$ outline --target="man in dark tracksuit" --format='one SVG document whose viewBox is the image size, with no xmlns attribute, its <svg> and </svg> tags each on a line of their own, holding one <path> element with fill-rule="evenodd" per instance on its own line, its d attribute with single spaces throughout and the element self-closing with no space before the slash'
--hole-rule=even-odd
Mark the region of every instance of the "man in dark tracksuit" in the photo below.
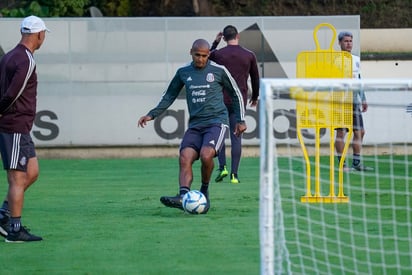
<svg viewBox="0 0 412 275">
<path fill-rule="evenodd" d="M 207 213 L 210 207 L 208 188 L 214 165 L 213 159 L 218 153 L 223 143 L 228 126 L 228 112 L 223 100 L 223 87 L 232 98 L 237 123 L 234 130 L 236 135 L 241 135 L 246 129 L 244 118 L 244 106 L 241 93 L 235 81 L 225 67 L 208 60 L 210 45 L 205 39 L 199 39 L 194 42 L 190 51 L 192 58 L 192 62 L 184 67 L 179 68 L 157 106 L 139 119 L 138 125 L 143 128 L 149 120 L 153 120 L 161 114 L 175 101 L 184 86 L 186 90 L 186 97 L 189 114 L 189 124 L 181 143 L 179 159 L 180 168 L 179 175 L 179 194 L 175 196 L 164 196 L 160 198 L 161 202 L 168 207 L 183 209 L 182 204 L 182 197 L 190 190 L 193 178 L 192 164 L 196 159 L 201 159 L 201 186 L 200 191 L 207 197 L 208 205 L 203 213 Z"/>
<path fill-rule="evenodd" d="M 9 186 L 7 195 L 0 209 L 0 234 L 6 238 L 6 242 L 18 242 L 39 241 L 43 238 L 29 233 L 21 223 L 21 219 L 25 192 L 37 179 L 39 171 L 38 163 L 33 142 L 30 135 L 36 113 L 37 82 L 36 65 L 32 54 L 40 48 L 45 38 L 45 32 L 48 31 L 42 19 L 35 16 L 28 16 L 21 22 L 21 40 L 15 48 L 2 57 L 0 64 L 0 149 L 4 168 L 7 172 L 7 178 Z"/>
<path fill-rule="evenodd" d="M 242 94 L 245 107 L 248 101 L 248 80 L 250 76 L 251 88 L 250 107 L 256 107 L 258 102 L 259 92 L 259 73 L 255 54 L 251 51 L 239 45 L 239 35 L 237 29 L 231 25 L 227 25 L 216 37 L 211 49 L 211 53 L 209 59 L 226 67 L 236 81 Z M 224 101 L 229 113 L 230 138 L 231 142 L 231 161 L 230 182 L 236 184 L 240 182 L 238 175 L 238 170 L 240 163 L 242 148 L 242 136 L 235 136 L 233 130 L 236 122 L 231 97 L 224 92 Z M 215 181 L 220 183 L 229 173 L 226 166 L 225 143 L 221 149 L 218 156 L 219 165 L 218 174 Z M 222 37 L 226 41 L 227 45 L 221 49 L 215 50 Z"/>
</svg>

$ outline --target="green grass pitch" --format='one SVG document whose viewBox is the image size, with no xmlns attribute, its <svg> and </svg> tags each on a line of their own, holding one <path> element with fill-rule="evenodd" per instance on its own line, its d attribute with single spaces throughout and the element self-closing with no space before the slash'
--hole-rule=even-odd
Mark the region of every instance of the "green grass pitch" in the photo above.
<svg viewBox="0 0 412 275">
<path fill-rule="evenodd" d="M 237 185 L 230 184 L 227 177 L 222 184 L 212 182 L 210 187 L 211 209 L 207 215 L 188 215 L 179 210 L 163 207 L 158 198 L 163 195 L 173 195 L 177 193 L 178 162 L 176 158 L 139 159 L 65 160 L 45 159 L 40 161 L 40 178 L 26 193 L 23 221 L 34 233 L 42 236 L 45 240 L 37 243 L 15 244 L 0 242 L 0 274 L 260 274 L 259 222 L 259 158 L 243 158 L 239 172 L 241 183 Z M 302 179 L 292 179 L 303 184 L 295 194 L 290 193 L 291 175 L 285 172 L 292 163 L 284 159 L 279 162 L 281 167 L 281 182 L 285 183 L 282 197 L 299 200 L 304 188 Z M 360 204 L 353 203 L 365 196 L 361 191 L 351 188 L 351 213 L 355 213 Z M 200 167 L 197 161 L 194 167 L 194 183 L 191 189 L 200 189 Z M 291 226 L 290 215 L 293 210 L 288 203 L 284 203 L 285 225 Z M 0 175 L 0 193 L 4 195 L 7 187 L 4 171 Z M 372 201 L 376 177 L 370 177 L 370 188 L 367 195 Z M 302 205 L 297 209 L 300 215 L 309 215 L 308 206 Z M 313 208 L 309 218 L 314 219 L 320 218 L 321 212 Z M 328 261 L 339 263 L 338 256 L 330 255 Z M 349 179 L 355 183 L 361 176 L 352 174 Z M 290 244 L 292 256 L 299 252 L 293 250 L 293 240 Z M 298 229 L 302 232 L 308 229 L 301 223 Z M 325 207 L 338 207 L 345 212 L 346 205 Z M 286 232 L 286 237 L 293 236 L 294 232 Z M 301 253 L 314 253 L 309 248 Z M 300 242 L 307 241 L 303 233 Z M 294 266 L 296 273 L 300 272 L 298 267 Z M 394 188 L 405 188 L 405 184 Z M 328 268 L 319 264 L 320 269 Z M 381 202 L 386 203 L 383 196 Z"/>
<path fill-rule="evenodd" d="M 38 180 L 27 192 L 22 222 L 36 234 L 42 235 L 44 241 L 36 243 L 14 244 L 0 242 L 1 259 L 0 266 L 1 274 L 194 274 L 256 274 L 259 270 L 258 210 L 258 159 L 244 159 L 242 164 L 253 172 L 244 174 L 242 185 L 234 186 L 227 182 L 210 186 L 212 208 L 207 215 L 188 215 L 179 210 L 164 207 L 158 199 L 163 195 L 175 195 L 177 191 L 178 159 L 166 158 L 151 159 L 75 160 L 40 160 L 41 175 Z M 199 166 L 197 161 L 194 170 L 195 176 L 193 188 L 199 189 Z M 1 194 L 5 193 L 6 188 L 4 172 L 2 176 Z"/>
</svg>

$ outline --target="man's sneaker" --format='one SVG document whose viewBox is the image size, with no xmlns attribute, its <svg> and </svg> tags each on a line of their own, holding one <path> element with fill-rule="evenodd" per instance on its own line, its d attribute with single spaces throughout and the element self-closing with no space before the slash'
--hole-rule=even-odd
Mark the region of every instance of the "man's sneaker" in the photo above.
<svg viewBox="0 0 412 275">
<path fill-rule="evenodd" d="M 220 182 L 229 174 L 227 168 L 226 170 L 226 166 L 224 166 L 223 169 L 219 169 L 218 172 L 219 173 L 217 177 L 215 178 L 215 182 Z"/>
<path fill-rule="evenodd" d="M 12 243 L 19 243 L 26 242 L 41 241 L 42 239 L 42 237 L 31 234 L 27 231 L 29 230 L 22 226 L 21 225 L 20 231 L 16 232 L 12 231 L 9 231 L 7 236 L 5 240 L 5 242 Z"/>
<path fill-rule="evenodd" d="M 175 196 L 162 196 L 160 199 L 161 203 L 168 207 L 175 208 L 177 208 L 183 210 L 182 201 L 183 196 L 182 196 L 178 194 Z"/>
<path fill-rule="evenodd" d="M 343 171 L 346 172 L 350 172 L 351 171 L 351 167 L 350 169 L 346 164 L 343 166 Z"/>
<path fill-rule="evenodd" d="M 240 181 L 237 175 L 232 173 L 231 176 L 230 181 L 232 184 L 236 184 L 240 183 Z"/>
<path fill-rule="evenodd" d="M 0 218 L 0 235 L 4 237 L 7 237 L 8 233 L 7 234 L 7 229 L 9 225 L 9 218 L 8 216 L 4 216 L 1 220 Z"/>
<path fill-rule="evenodd" d="M 371 167 L 368 167 L 361 164 L 357 165 L 352 165 L 352 169 L 358 171 L 372 171 L 375 170 Z"/>
</svg>

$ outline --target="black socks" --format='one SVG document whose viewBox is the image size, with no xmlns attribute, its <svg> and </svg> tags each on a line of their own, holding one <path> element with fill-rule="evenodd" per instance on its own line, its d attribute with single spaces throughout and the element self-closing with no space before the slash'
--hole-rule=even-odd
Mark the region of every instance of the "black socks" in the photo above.
<svg viewBox="0 0 412 275">
<path fill-rule="evenodd" d="M 186 187 L 180 187 L 179 191 L 179 195 L 182 196 L 189 192 L 190 190 L 190 188 Z"/>
<path fill-rule="evenodd" d="M 204 194 L 206 196 L 208 195 L 208 191 L 209 183 L 203 183 L 203 181 L 200 189 L 200 192 Z"/>
</svg>

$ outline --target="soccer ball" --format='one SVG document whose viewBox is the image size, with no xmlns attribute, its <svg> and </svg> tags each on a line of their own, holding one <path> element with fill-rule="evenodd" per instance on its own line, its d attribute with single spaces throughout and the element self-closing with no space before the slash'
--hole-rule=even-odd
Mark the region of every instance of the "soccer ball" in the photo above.
<svg viewBox="0 0 412 275">
<path fill-rule="evenodd" d="M 197 190 L 191 190 L 183 196 L 182 201 L 182 205 L 184 210 L 189 213 L 194 214 L 198 214 L 203 213 L 207 205 L 207 200 L 204 194 Z"/>
</svg>

